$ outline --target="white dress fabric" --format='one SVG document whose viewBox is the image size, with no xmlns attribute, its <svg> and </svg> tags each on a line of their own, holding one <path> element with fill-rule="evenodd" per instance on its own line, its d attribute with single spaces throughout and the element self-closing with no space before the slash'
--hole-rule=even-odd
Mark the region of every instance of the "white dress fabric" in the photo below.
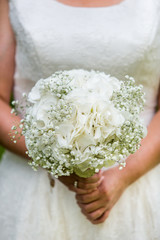
<svg viewBox="0 0 160 240">
<path fill-rule="evenodd" d="M 125 0 L 119 4 L 110 7 L 88 8 L 67 6 L 54 0 L 9 0 L 10 18 L 16 37 L 17 44 L 16 55 L 16 65 L 14 89 L 15 96 L 18 100 L 23 92 L 29 92 L 32 86 L 41 78 L 45 78 L 58 70 L 82 69 L 103 71 L 119 78 L 123 78 L 127 74 L 134 77 L 137 83 L 143 84 L 146 95 L 146 103 L 145 110 L 142 116 L 147 126 L 155 113 L 159 85 L 160 69 L 160 0 Z M 126 189 L 122 196 L 113 208 L 107 220 L 99 225 L 93 225 L 82 214 L 76 202 L 74 193 L 69 191 L 66 187 L 57 180 L 54 188 L 51 187 L 45 170 L 33 171 L 28 165 L 26 160 L 6 150 L 0 165 L 0 240 L 7 240 L 132 240 L 160 240 L 160 165 L 154 168 Z"/>
</svg>

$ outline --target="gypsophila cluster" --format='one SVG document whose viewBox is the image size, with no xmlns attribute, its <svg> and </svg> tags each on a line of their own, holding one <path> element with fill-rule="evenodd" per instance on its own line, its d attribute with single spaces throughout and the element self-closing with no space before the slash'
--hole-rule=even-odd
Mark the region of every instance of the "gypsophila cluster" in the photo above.
<svg viewBox="0 0 160 240">
<path fill-rule="evenodd" d="M 125 161 L 126 157 L 135 152 L 140 146 L 141 139 L 146 136 L 146 130 L 139 116 L 144 106 L 144 94 L 142 90 L 142 86 L 136 86 L 133 78 L 126 76 L 126 81 L 121 81 L 116 78 L 102 72 L 79 70 L 72 70 L 70 71 L 63 71 L 57 72 L 48 78 L 39 80 L 28 95 L 26 99 L 25 111 L 25 117 L 21 121 L 20 128 L 23 128 L 22 133 L 25 138 L 28 154 L 31 159 L 30 164 L 36 171 L 38 167 L 44 168 L 50 173 L 56 177 L 61 176 L 68 176 L 73 173 L 83 177 L 88 177 L 99 171 L 103 167 L 108 167 L 118 162 L 120 169 L 126 166 Z M 17 127 L 13 125 L 12 130 L 16 131 Z M 16 141 L 15 134 L 12 141 Z M 15 105 L 20 105 L 17 101 Z"/>
</svg>

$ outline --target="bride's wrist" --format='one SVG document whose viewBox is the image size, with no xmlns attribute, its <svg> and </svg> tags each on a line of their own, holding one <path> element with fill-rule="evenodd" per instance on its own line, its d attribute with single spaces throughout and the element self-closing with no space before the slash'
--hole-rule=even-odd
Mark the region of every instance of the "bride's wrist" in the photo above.
<svg viewBox="0 0 160 240">
<path fill-rule="evenodd" d="M 126 161 L 126 167 L 122 169 L 122 176 L 126 182 L 127 185 L 129 186 L 145 174 L 156 166 L 159 162 L 160 157 L 159 150 L 153 143 L 153 146 L 145 142 L 145 144 L 143 141 L 143 143 L 138 151 L 128 157 Z"/>
<path fill-rule="evenodd" d="M 145 159 L 141 159 L 146 157 L 144 156 L 146 155 L 142 156 L 141 157 L 141 153 L 136 153 L 134 154 L 129 156 L 126 161 L 126 166 L 121 170 L 119 170 L 120 177 L 121 177 L 124 182 L 127 188 L 129 186 L 136 181 L 141 177 L 147 172 L 151 169 L 146 167 L 148 166 L 145 165 L 145 161 L 141 161 Z"/>
<path fill-rule="evenodd" d="M 133 183 L 144 174 L 141 173 L 141 169 L 138 166 L 137 162 L 134 156 L 132 155 L 128 157 L 126 161 L 126 167 L 120 170 L 118 166 L 113 167 L 111 171 L 115 175 L 119 182 L 122 186 L 124 189 L 131 185 Z M 106 173 L 107 175 L 107 170 Z"/>
<path fill-rule="evenodd" d="M 115 166 L 115 167 L 107 169 L 103 172 L 103 176 L 110 174 L 115 178 L 113 179 L 118 179 L 115 181 L 117 181 L 119 186 L 124 190 L 130 185 L 130 179 L 129 179 L 130 177 L 128 173 L 126 172 L 126 168 L 124 168 L 121 170 L 120 171 L 119 166 Z"/>
</svg>

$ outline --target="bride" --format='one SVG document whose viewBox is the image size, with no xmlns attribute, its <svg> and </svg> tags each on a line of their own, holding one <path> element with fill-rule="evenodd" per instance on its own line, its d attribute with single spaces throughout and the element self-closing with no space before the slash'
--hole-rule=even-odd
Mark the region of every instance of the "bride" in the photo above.
<svg viewBox="0 0 160 240">
<path fill-rule="evenodd" d="M 117 240 L 121 239 L 126 240 L 160 240 L 160 230 L 159 226 L 160 214 L 160 192 L 159 188 L 160 176 L 160 111 L 155 109 L 158 105 L 158 95 L 160 72 L 160 5 L 159 0 L 59 0 L 9 0 L 0 0 L 0 7 L 0 137 L 0 143 L 7 149 L 0 164 L 0 240 L 83 240 L 96 240 L 100 239 Z M 11 109 L 9 105 L 11 93 L 13 89 L 15 99 L 20 99 L 23 92 L 28 92 L 40 78 L 44 78 L 59 70 L 80 69 L 92 70 L 92 69 L 106 72 L 118 78 L 127 75 L 134 77 L 137 82 L 143 84 L 146 97 L 145 111 L 142 116 L 148 128 L 148 135 L 142 142 L 141 148 L 134 154 L 128 157 L 126 168 L 120 171 L 117 166 L 104 170 L 90 178 L 84 179 L 73 175 L 69 177 L 61 177 L 55 181 L 49 177 L 45 170 L 39 169 L 36 173 L 28 166 L 25 143 L 23 138 L 15 145 L 10 139 L 9 132 L 15 122 L 19 122 L 21 118 L 10 116 Z"/>
</svg>

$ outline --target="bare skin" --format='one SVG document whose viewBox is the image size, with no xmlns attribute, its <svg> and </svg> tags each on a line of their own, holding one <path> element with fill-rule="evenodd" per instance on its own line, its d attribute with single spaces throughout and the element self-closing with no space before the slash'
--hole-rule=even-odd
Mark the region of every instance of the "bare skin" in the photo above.
<svg viewBox="0 0 160 240">
<path fill-rule="evenodd" d="M 75 7 L 107 7 L 121 3 L 121 2 L 125 0 L 56 0 L 64 4 Z"/>
<path fill-rule="evenodd" d="M 69 177 L 62 177 L 58 179 L 71 190 L 76 192 L 76 196 L 77 202 L 85 216 L 94 224 L 98 224 L 104 222 L 108 216 L 112 208 L 127 187 L 154 167 L 159 164 L 160 160 L 160 109 L 153 118 L 148 128 L 148 135 L 142 142 L 141 148 L 127 159 L 127 167 L 120 172 L 116 166 L 112 168 L 94 175 L 93 177 L 85 179 L 73 175 Z M 11 93 L 13 86 L 13 77 L 15 69 L 15 64 L 14 60 L 15 56 L 15 45 L 16 45 L 13 32 L 8 17 L 8 0 L 1 0 L 0 3 L 0 109 L 4 109 L 0 111 L 0 144 L 7 148 L 9 150 L 26 158 L 27 159 L 25 143 L 23 138 L 15 144 L 10 140 L 9 132 L 14 122 L 19 122 L 20 118 L 15 116 L 13 117 L 10 112 L 11 110 L 9 103 Z M 76 179 L 78 182 L 78 188 L 74 188 L 73 184 Z M 100 1 L 104 3 L 109 2 L 112 6 L 113 1 Z M 73 0 L 76 2 L 83 2 L 79 0 Z M 89 4 L 89 0 L 84 1 Z M 160 96 L 158 101 L 160 104 Z"/>
</svg>

